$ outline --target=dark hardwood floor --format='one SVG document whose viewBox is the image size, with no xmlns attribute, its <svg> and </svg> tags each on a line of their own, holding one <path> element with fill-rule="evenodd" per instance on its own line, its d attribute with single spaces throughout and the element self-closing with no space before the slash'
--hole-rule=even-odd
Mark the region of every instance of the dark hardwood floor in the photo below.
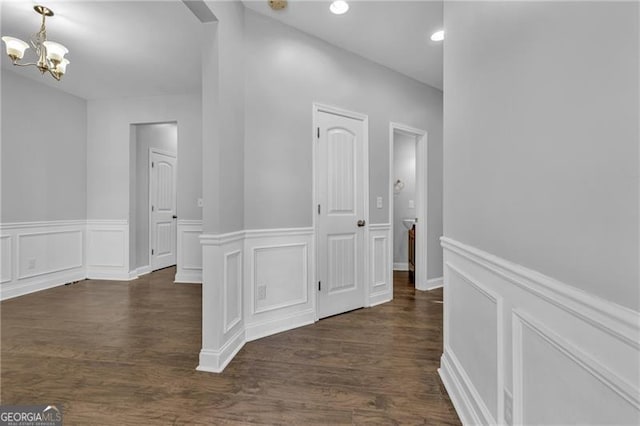
<svg viewBox="0 0 640 426">
<path fill-rule="evenodd" d="M 441 291 L 415 292 L 405 272 L 395 275 L 394 302 L 329 318 L 312 325 L 247 343 L 222 374 L 195 372 L 200 348 L 201 290 L 199 285 L 172 284 L 175 269 L 169 268 L 130 282 L 85 281 L 6 301 L 0 304 L 1 315 L 0 404 L 62 404 L 65 424 L 127 425 L 158 424 L 460 424 L 437 373 L 442 346 L 442 318 Z"/>
</svg>

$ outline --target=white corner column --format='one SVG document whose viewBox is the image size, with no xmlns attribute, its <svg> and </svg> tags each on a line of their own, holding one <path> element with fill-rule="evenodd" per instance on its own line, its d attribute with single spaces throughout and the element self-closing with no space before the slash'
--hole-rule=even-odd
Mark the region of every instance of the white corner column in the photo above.
<svg viewBox="0 0 640 426">
<path fill-rule="evenodd" d="M 245 331 L 242 308 L 243 232 L 238 232 L 220 235 L 204 235 L 200 236 L 203 252 L 202 317 L 202 347 L 199 357 L 198 371 L 220 373 L 242 347 L 245 342 Z"/>
</svg>

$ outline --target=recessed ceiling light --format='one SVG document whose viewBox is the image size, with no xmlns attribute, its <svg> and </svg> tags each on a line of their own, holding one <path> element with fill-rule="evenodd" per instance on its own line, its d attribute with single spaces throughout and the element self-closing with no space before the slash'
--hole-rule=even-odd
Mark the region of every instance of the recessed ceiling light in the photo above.
<svg viewBox="0 0 640 426">
<path fill-rule="evenodd" d="M 332 2 L 330 6 L 330 11 L 336 15 L 340 15 L 345 13 L 349 10 L 349 6 L 347 2 L 343 0 L 337 0 Z"/>
<path fill-rule="evenodd" d="M 444 40 L 444 30 L 440 30 L 435 32 L 430 37 L 432 41 L 440 41 Z"/>
</svg>

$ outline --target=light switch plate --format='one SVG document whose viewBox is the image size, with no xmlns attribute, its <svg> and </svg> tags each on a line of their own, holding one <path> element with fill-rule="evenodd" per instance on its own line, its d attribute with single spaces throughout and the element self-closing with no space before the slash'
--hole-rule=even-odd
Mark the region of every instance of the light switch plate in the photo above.
<svg viewBox="0 0 640 426">
<path fill-rule="evenodd" d="M 380 196 L 378 196 L 376 200 L 376 206 L 379 210 L 380 209 L 383 207 L 383 198 Z"/>
<path fill-rule="evenodd" d="M 415 201 L 413 200 L 409 200 L 408 203 L 408 208 L 410 209 L 414 209 L 415 207 Z"/>
</svg>

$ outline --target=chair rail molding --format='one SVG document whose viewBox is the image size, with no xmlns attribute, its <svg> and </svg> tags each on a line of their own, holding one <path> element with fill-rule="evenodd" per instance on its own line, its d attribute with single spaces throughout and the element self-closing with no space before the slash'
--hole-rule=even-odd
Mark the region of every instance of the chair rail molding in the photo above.
<svg viewBox="0 0 640 426">
<path fill-rule="evenodd" d="M 463 424 L 539 424 L 552 422 L 562 424 L 602 423 L 613 424 L 635 424 L 640 416 L 640 313 L 606 300 L 540 273 L 447 237 L 441 239 L 444 252 L 444 351 L 439 372 Z"/>
</svg>

